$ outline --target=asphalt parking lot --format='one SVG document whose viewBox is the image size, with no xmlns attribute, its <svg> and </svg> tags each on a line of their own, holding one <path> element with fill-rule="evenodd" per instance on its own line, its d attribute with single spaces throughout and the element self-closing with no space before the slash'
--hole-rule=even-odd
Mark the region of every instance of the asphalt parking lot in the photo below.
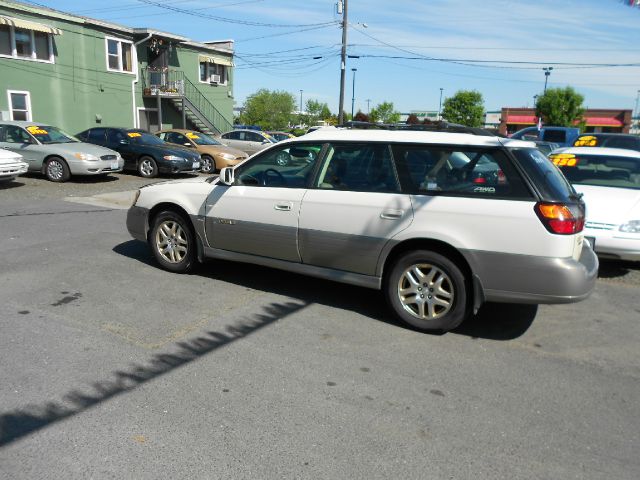
<svg viewBox="0 0 640 480">
<path fill-rule="evenodd" d="M 137 478 L 428 478 L 441 479 L 640 478 L 640 403 L 639 264 L 604 261 L 594 294 L 583 303 L 553 306 L 487 305 L 474 317 L 446 336 L 427 335 L 407 329 L 390 318 L 379 295 L 373 291 L 253 266 L 217 261 L 200 266 L 192 275 L 174 275 L 158 269 L 145 245 L 130 238 L 125 227 L 126 193 L 150 182 L 134 175 L 120 174 L 104 179 L 80 179 L 57 185 L 33 175 L 0 187 L 0 243 L 4 252 L 0 265 L 0 385 L 0 470 L 2 479 Z"/>
</svg>

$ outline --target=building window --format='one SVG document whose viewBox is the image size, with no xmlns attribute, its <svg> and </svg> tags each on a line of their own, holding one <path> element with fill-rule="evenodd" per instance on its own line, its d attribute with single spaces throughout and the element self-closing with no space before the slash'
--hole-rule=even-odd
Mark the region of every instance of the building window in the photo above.
<svg viewBox="0 0 640 480">
<path fill-rule="evenodd" d="M 52 43 L 52 35 L 48 33 L 21 28 L 17 28 L 7 25 L 0 25 L 0 56 L 41 61 L 50 63 L 54 62 Z"/>
<path fill-rule="evenodd" d="M 225 66 L 214 63 L 208 62 L 200 62 L 199 66 L 200 72 L 200 83 L 213 83 L 217 84 L 226 85 L 227 81 L 227 70 Z"/>
<path fill-rule="evenodd" d="M 9 107 L 12 121 L 31 121 L 32 117 L 31 112 L 30 93 L 25 91 L 13 91 L 9 90 L 8 95 Z"/>
<path fill-rule="evenodd" d="M 107 68 L 109 71 L 113 71 L 129 73 L 133 73 L 132 50 L 132 43 L 130 42 L 116 39 L 107 38 L 106 41 L 107 63 Z"/>
</svg>

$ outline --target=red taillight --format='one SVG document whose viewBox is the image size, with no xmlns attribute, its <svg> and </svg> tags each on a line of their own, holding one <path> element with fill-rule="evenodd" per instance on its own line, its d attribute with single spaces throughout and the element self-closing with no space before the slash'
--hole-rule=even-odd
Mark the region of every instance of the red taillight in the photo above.
<svg viewBox="0 0 640 480">
<path fill-rule="evenodd" d="M 535 211 L 547 230 L 554 234 L 571 235 L 582 231 L 584 227 L 584 214 L 583 209 L 579 206 L 538 202 L 535 207 Z"/>
<path fill-rule="evenodd" d="M 487 180 L 483 177 L 476 177 L 473 181 L 474 184 L 483 184 L 487 183 Z"/>
</svg>

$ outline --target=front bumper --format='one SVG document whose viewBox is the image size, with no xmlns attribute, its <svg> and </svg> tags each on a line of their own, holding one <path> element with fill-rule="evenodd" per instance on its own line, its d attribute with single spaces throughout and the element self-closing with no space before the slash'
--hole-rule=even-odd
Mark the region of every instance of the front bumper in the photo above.
<svg viewBox="0 0 640 480">
<path fill-rule="evenodd" d="M 19 161 L 14 163 L 0 165 L 0 180 L 5 179 L 9 179 L 14 178 L 18 175 L 26 173 L 28 169 L 28 163 Z"/>
<path fill-rule="evenodd" d="M 100 175 L 119 172 L 123 170 L 124 164 L 124 160 L 120 158 L 116 160 L 80 161 L 74 159 L 73 161 L 68 161 L 69 168 L 72 175 Z"/>
<path fill-rule="evenodd" d="M 557 258 L 470 251 L 463 252 L 478 282 L 481 286 L 486 301 L 531 304 L 573 303 L 586 299 L 594 289 L 599 265 L 597 256 L 588 244 L 584 242 L 580 258 L 576 261 L 572 258 Z"/>
<path fill-rule="evenodd" d="M 160 173 L 170 174 L 187 173 L 196 173 L 200 171 L 201 165 L 201 160 L 190 160 L 188 161 L 167 161 L 162 163 L 158 163 L 158 169 Z"/>
<path fill-rule="evenodd" d="M 633 261 L 640 261 L 640 235 L 636 234 L 626 234 L 618 231 L 614 232 L 610 231 L 605 232 L 589 230 L 585 229 L 585 236 L 589 236 L 595 238 L 595 250 L 597 255 L 603 258 L 617 259 Z"/>
</svg>

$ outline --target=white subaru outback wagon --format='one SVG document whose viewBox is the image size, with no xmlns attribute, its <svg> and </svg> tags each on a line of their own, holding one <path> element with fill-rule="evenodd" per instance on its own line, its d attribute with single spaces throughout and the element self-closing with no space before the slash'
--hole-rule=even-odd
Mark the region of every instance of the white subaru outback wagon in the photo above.
<svg viewBox="0 0 640 480">
<path fill-rule="evenodd" d="M 585 299 L 594 287 L 598 266 L 597 258 L 583 236 L 585 209 L 583 201 L 559 170 L 529 142 L 499 138 L 471 129 L 440 128 L 436 131 L 377 129 L 322 129 L 300 138 L 278 143 L 236 166 L 223 169 L 218 177 L 198 177 L 142 187 L 127 215 L 127 227 L 133 237 L 149 244 L 158 263 L 169 272 L 189 272 L 199 259 L 218 258 L 267 266 L 337 281 L 382 290 L 392 311 L 403 321 L 425 331 L 446 331 L 456 327 L 484 302 L 567 303 Z"/>
</svg>

